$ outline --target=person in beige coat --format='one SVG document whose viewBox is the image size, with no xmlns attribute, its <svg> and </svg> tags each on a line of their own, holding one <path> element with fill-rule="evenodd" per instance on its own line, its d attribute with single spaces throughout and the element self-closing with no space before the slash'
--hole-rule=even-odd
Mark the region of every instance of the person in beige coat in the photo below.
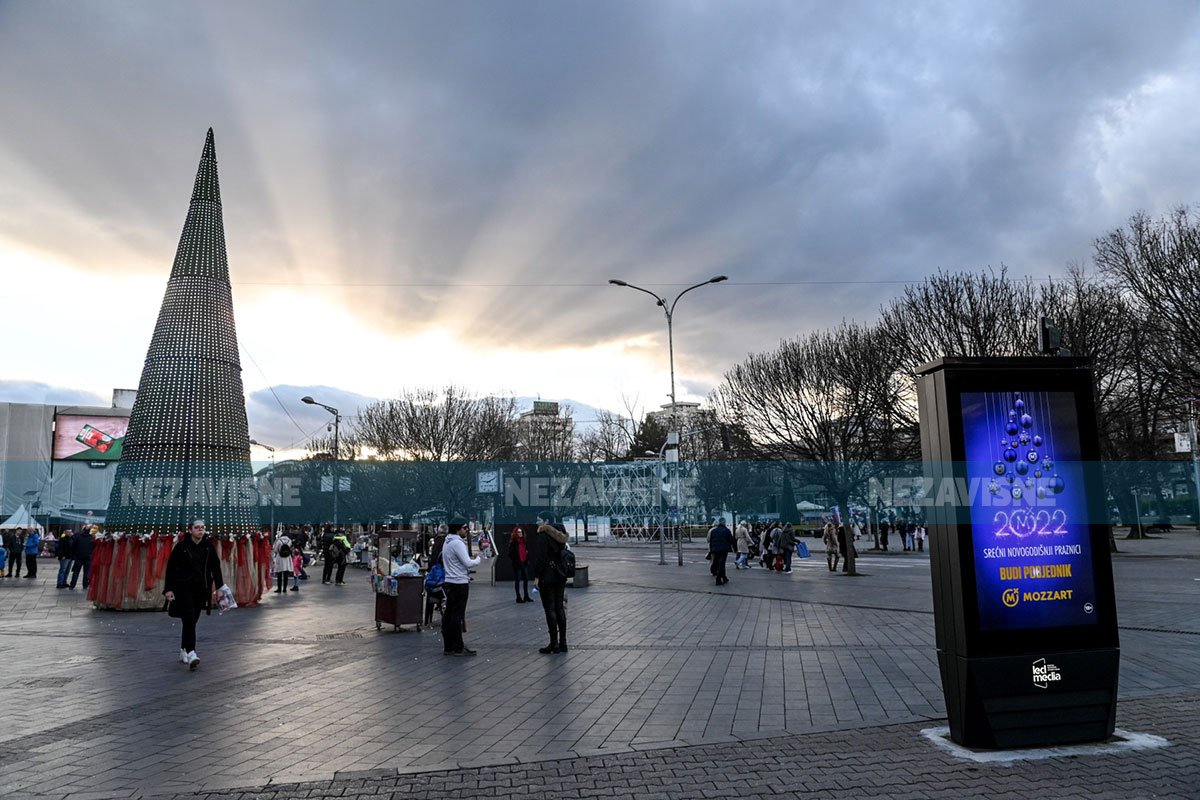
<svg viewBox="0 0 1200 800">
<path fill-rule="evenodd" d="M 736 547 L 737 557 L 735 560 L 735 567 L 738 569 L 751 569 L 748 561 L 752 542 L 750 530 L 745 522 L 742 522 L 737 525 L 736 534 Z"/>
<path fill-rule="evenodd" d="M 825 546 L 827 559 L 828 570 L 836 572 L 840 556 L 839 544 L 836 530 L 832 522 L 827 522 L 824 527 L 823 534 L 823 541 Z"/>
</svg>

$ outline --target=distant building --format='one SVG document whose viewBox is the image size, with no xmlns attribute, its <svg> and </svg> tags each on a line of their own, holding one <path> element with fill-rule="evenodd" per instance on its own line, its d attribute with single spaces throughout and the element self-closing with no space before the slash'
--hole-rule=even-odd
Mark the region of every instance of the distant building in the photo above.
<svg viewBox="0 0 1200 800">
<path fill-rule="evenodd" d="M 680 428 L 687 428 L 695 418 L 701 414 L 700 403 L 694 402 L 676 401 L 678 402 L 663 404 L 659 410 L 648 412 L 646 416 L 669 430 L 672 423 L 673 413 Z"/>
<path fill-rule="evenodd" d="M 0 516 L 11 514 L 23 503 L 38 517 L 40 522 L 71 527 L 88 522 L 102 522 L 116 474 L 116 464 L 121 454 L 128 425 L 132 399 L 130 390 L 114 389 L 111 407 L 20 403 L 0 403 Z"/>
<path fill-rule="evenodd" d="M 518 415 L 518 436 L 517 455 L 520 460 L 538 461 L 543 460 L 561 461 L 570 459 L 573 455 L 574 437 L 574 419 L 568 414 L 562 413 L 558 403 L 547 401 L 535 401 L 533 409 Z"/>
</svg>

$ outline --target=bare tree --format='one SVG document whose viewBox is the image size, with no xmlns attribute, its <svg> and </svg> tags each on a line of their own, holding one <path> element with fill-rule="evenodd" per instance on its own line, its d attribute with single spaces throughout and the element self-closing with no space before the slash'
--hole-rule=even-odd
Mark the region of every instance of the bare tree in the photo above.
<svg viewBox="0 0 1200 800">
<path fill-rule="evenodd" d="M 907 286 L 900 296 L 884 307 L 880 323 L 891 339 L 902 348 L 901 356 L 904 370 L 915 377 L 917 367 L 943 356 L 971 357 L 1031 355 L 1036 354 L 1037 292 L 1031 280 L 1015 281 L 1007 277 L 1007 268 L 1002 266 L 999 271 L 989 270 L 978 273 L 954 273 L 939 271 L 920 284 Z"/>
<path fill-rule="evenodd" d="M 332 460 L 334 456 L 335 444 L 335 437 L 331 432 L 324 435 L 314 436 L 306 442 L 305 449 L 309 458 L 315 460 Z M 363 442 L 355 433 L 348 431 L 340 434 L 337 443 L 337 453 L 339 461 L 353 461 L 361 458 L 363 454 Z"/>
<path fill-rule="evenodd" d="M 461 387 L 448 386 L 443 389 L 408 389 L 397 398 L 378 401 L 361 409 L 353 430 L 364 446 L 371 448 L 384 458 L 403 458 L 416 461 L 483 461 L 512 458 L 517 440 L 516 400 L 510 397 L 476 397 Z"/>
<path fill-rule="evenodd" d="M 897 428 L 896 421 L 907 414 L 902 408 L 909 401 L 900 361 L 902 350 L 895 347 L 884 330 L 845 323 L 835 330 L 815 332 L 793 340 L 785 340 L 775 352 L 755 354 L 726 373 L 724 381 L 712 395 L 719 417 L 747 432 L 750 450 L 759 458 L 785 462 L 789 471 L 804 481 L 822 485 L 844 511 L 843 518 L 849 523 L 849 503 L 865 495 L 868 480 L 890 466 L 880 459 L 911 448 L 912 431 L 906 423 Z M 848 548 L 848 572 L 856 575 L 853 547 Z"/>
<path fill-rule="evenodd" d="M 633 437 L 631 430 L 634 426 L 633 421 L 618 414 L 607 411 L 598 411 L 596 425 L 580 437 L 578 444 L 578 450 L 581 460 L 592 462 L 601 461 L 612 461 L 623 459 L 629 451 Z"/>
<path fill-rule="evenodd" d="M 600 410 L 597 416 L 597 425 L 587 433 L 581 436 L 578 443 L 578 452 L 581 460 L 592 462 L 599 461 L 617 461 L 643 457 L 644 453 L 640 450 L 634 451 L 645 437 L 642 429 L 647 419 L 639 410 L 635 399 L 624 397 L 624 414 Z"/>
<path fill-rule="evenodd" d="M 1114 281 L 1135 307 L 1139 308 L 1155 334 L 1172 344 L 1166 355 L 1166 367 L 1178 386 L 1194 393 L 1200 386 L 1200 368 L 1195 355 L 1200 352 L 1200 326 L 1197 322 L 1197 311 L 1200 307 L 1200 219 L 1195 219 L 1187 207 L 1179 207 L 1163 219 L 1153 220 L 1142 211 L 1131 217 L 1126 227 L 1111 231 L 1095 241 L 1093 258 L 1098 268 Z"/>
</svg>

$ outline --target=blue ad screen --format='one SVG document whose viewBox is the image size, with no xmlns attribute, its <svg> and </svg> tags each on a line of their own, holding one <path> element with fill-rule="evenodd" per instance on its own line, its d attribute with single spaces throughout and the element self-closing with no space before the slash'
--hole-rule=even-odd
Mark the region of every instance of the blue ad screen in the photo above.
<svg viewBox="0 0 1200 800">
<path fill-rule="evenodd" d="M 967 467 L 980 630 L 1003 631 L 1093 624 L 1098 623 L 1086 495 L 1075 400 L 1072 392 L 965 392 L 960 394 Z"/>
</svg>

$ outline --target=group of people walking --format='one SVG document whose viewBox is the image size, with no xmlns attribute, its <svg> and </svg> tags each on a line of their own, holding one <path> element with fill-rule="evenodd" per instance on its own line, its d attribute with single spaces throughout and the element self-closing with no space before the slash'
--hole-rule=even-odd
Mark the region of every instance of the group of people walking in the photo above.
<svg viewBox="0 0 1200 800">
<path fill-rule="evenodd" d="M 879 525 L 879 550 L 889 551 L 889 534 L 894 533 L 900 538 L 903 552 L 923 552 L 927 534 L 925 526 L 917 522 L 907 522 L 903 520 L 892 521 L 881 519 Z"/>
<path fill-rule="evenodd" d="M 796 547 L 796 533 L 791 523 L 773 523 L 756 532 L 747 521 L 739 522 L 735 532 L 730 532 L 724 521 L 718 521 L 708 533 L 709 556 L 712 562 L 710 571 L 717 580 L 717 585 L 728 583 L 725 562 L 730 552 L 735 554 L 735 569 L 751 569 L 751 558 L 760 561 L 763 568 L 786 574 L 792 573 L 792 562 Z"/>
</svg>

